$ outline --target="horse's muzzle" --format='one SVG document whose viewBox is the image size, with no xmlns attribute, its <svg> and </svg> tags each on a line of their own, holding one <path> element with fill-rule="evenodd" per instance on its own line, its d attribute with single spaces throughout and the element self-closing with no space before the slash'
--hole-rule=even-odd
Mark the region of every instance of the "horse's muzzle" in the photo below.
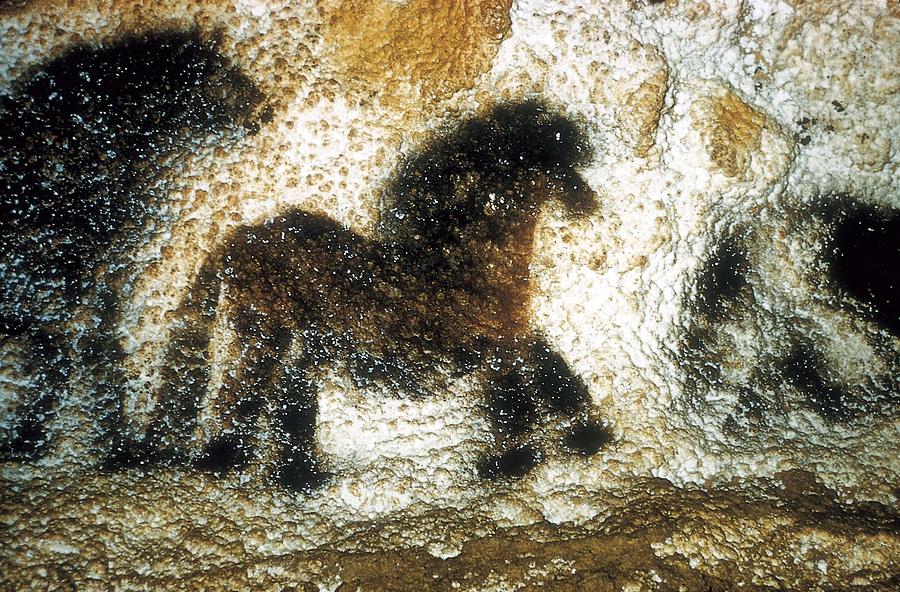
<svg viewBox="0 0 900 592">
<path fill-rule="evenodd" d="M 596 211 L 599 205 L 596 192 L 589 186 L 579 174 L 572 173 L 560 178 L 557 180 L 560 201 L 564 204 L 569 215 L 574 216 L 582 216 L 591 214 Z"/>
</svg>

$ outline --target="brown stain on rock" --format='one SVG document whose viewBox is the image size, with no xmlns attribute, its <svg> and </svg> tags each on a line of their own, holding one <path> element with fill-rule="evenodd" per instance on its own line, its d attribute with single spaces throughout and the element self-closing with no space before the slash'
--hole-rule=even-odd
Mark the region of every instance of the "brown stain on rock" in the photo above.
<svg viewBox="0 0 900 592">
<path fill-rule="evenodd" d="M 627 52 L 623 53 L 610 52 L 606 57 L 598 57 L 585 66 L 585 74 L 590 92 L 590 100 L 599 105 L 610 105 L 613 109 L 616 121 L 615 132 L 619 140 L 641 158 L 646 158 L 655 144 L 655 137 L 665 105 L 665 98 L 671 81 L 669 65 L 662 50 L 652 45 L 623 39 L 620 34 L 606 31 L 601 23 L 594 24 L 589 34 L 607 39 L 608 45 L 626 44 Z"/>
<path fill-rule="evenodd" d="M 641 157 L 646 157 L 655 142 L 655 137 L 664 106 L 664 101 L 669 81 L 668 67 L 662 67 L 649 76 L 635 91 L 629 94 L 625 102 L 625 110 L 622 116 L 623 123 L 632 131 L 635 154 Z"/>
<path fill-rule="evenodd" d="M 414 92 L 413 87 L 420 87 L 416 97 L 428 100 L 440 100 L 474 84 L 475 78 L 488 69 L 501 42 L 510 30 L 510 0 L 410 0 L 406 2 L 383 0 L 320 0 L 319 7 L 324 16 L 326 37 L 335 47 L 335 61 L 348 78 L 362 81 L 387 100 Z"/>
<path fill-rule="evenodd" d="M 721 97 L 701 101 L 700 111 L 709 123 L 701 131 L 708 154 L 715 167 L 728 177 L 735 178 L 741 177 L 747 172 L 752 154 L 760 148 L 761 135 L 768 122 L 765 116 L 743 101 L 733 92 L 729 91 Z"/>
</svg>

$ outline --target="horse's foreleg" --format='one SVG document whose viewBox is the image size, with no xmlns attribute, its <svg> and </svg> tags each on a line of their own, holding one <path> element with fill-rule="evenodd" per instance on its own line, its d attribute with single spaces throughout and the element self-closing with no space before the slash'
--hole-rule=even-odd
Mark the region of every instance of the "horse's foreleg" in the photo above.
<svg viewBox="0 0 900 592">
<path fill-rule="evenodd" d="M 543 339 L 533 339 L 526 348 L 500 352 L 493 366 L 502 369 L 487 382 L 485 395 L 487 414 L 492 423 L 499 451 L 481 463 L 480 474 L 484 477 L 518 477 L 524 475 L 541 460 L 541 453 L 530 441 L 537 425 L 546 425 L 552 416 L 560 416 L 566 420 L 567 432 L 562 442 L 565 447 L 574 452 L 585 455 L 593 454 L 612 439 L 609 430 L 593 418 L 590 394 L 586 385 L 571 369 L 560 354 L 553 350 Z"/>
<path fill-rule="evenodd" d="M 537 339 L 531 343 L 530 354 L 534 368 L 535 390 L 540 400 L 551 413 L 574 419 L 568 434 L 564 437 L 563 444 L 572 451 L 586 455 L 593 454 L 612 439 L 609 430 L 590 416 L 591 401 L 588 388 L 581 378 L 574 373 L 559 353 L 555 351 L 542 339 Z"/>
<path fill-rule="evenodd" d="M 571 369 L 559 353 L 555 351 L 542 339 L 533 341 L 530 347 L 530 354 L 534 368 L 535 386 L 540 396 L 552 412 L 570 415 L 574 415 L 585 409 L 590 401 L 590 396 L 586 385 Z"/>
<path fill-rule="evenodd" d="M 299 491 L 308 492 L 320 486 L 327 477 L 315 453 L 315 430 L 318 411 L 318 404 L 316 387 L 303 366 L 298 365 L 285 370 L 280 399 L 274 411 L 273 423 L 281 455 L 274 476 L 278 482 L 286 487 Z"/>
</svg>

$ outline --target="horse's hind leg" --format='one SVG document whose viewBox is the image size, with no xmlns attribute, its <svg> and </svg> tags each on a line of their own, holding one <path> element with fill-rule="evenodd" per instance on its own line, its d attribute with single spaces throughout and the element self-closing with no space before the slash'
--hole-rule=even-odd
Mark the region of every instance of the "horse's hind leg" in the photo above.
<svg viewBox="0 0 900 592">
<path fill-rule="evenodd" d="M 506 477 L 522 477 L 540 461 L 539 452 L 531 445 L 523 441 L 537 420 L 539 411 L 532 384 L 523 368 L 514 365 L 487 382 L 486 407 L 488 417 L 491 421 L 499 451 L 485 459 L 479 467 L 479 475 L 485 478 Z"/>
<path fill-rule="evenodd" d="M 41 457 L 49 448 L 50 438 L 47 428 L 47 424 L 56 411 L 67 370 L 68 362 L 55 339 L 43 331 L 36 331 L 27 337 L 27 355 L 24 359 L 27 373 L 35 377 L 37 384 L 32 387 L 37 393 L 35 397 L 24 404 L 14 416 L 14 425 L 6 431 L 5 437 L 0 443 L 0 462 L 11 460 L 30 460 Z M 0 344 L 5 344 L 0 336 Z"/>
<path fill-rule="evenodd" d="M 276 328 L 259 314 L 243 311 L 237 328 L 240 344 L 239 367 L 235 372 L 227 374 L 222 387 L 214 403 L 215 416 L 223 423 L 221 433 L 210 441 L 196 462 L 197 467 L 219 473 L 246 466 L 252 459 L 257 439 L 258 417 L 267 400 L 277 398 L 278 385 L 273 384 L 273 377 L 290 344 L 291 333 L 283 327 Z"/>
<path fill-rule="evenodd" d="M 145 447 L 156 462 L 176 462 L 186 460 L 188 447 L 196 429 L 199 405 L 205 397 L 210 375 L 208 352 L 210 337 L 209 331 L 199 329 L 190 322 L 178 327 L 169 344 L 161 374 L 162 395 L 157 402 L 157 410 L 145 441 Z"/>
<path fill-rule="evenodd" d="M 315 431 L 318 408 L 317 394 L 315 384 L 309 377 L 304 366 L 296 365 L 286 369 L 281 386 L 281 398 L 277 402 L 273 417 L 274 428 L 280 447 L 280 457 L 274 476 L 278 482 L 284 486 L 297 491 L 309 492 L 323 484 L 328 475 L 321 470 L 321 466 L 315 452 Z"/>
<path fill-rule="evenodd" d="M 208 350 L 217 313 L 216 309 L 221 289 L 218 258 L 214 256 L 205 261 L 189 292 L 177 310 L 178 319 L 166 348 L 165 359 L 161 372 L 159 393 L 152 419 L 144 437 L 139 441 L 124 435 L 124 418 L 121 401 L 116 412 L 116 429 L 110 432 L 110 454 L 105 464 L 108 469 L 155 463 L 171 464 L 185 461 L 188 455 L 186 450 L 194 435 L 200 403 L 205 397 L 210 374 Z"/>
<path fill-rule="evenodd" d="M 612 439 L 609 430 L 591 418 L 591 402 L 587 386 L 569 367 L 559 353 L 550 348 L 543 339 L 534 339 L 524 350 L 506 352 L 499 356 L 498 363 L 503 370 L 487 382 L 486 401 L 487 414 L 493 425 L 499 452 L 489 457 L 481 464 L 479 472 L 484 477 L 521 477 L 541 461 L 541 453 L 529 441 L 537 425 L 545 423 L 551 416 L 561 416 L 568 420 L 568 432 L 563 439 L 563 445 L 573 452 L 585 455 L 593 454 Z"/>
</svg>

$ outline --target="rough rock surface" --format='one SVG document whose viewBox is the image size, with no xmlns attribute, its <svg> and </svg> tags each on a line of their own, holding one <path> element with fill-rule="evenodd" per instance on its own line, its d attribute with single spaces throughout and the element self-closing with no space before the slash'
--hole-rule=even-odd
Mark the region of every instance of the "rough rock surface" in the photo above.
<svg viewBox="0 0 900 592">
<path fill-rule="evenodd" d="M 899 585 L 900 298 L 893 274 L 900 262 L 900 178 L 898 174 L 900 13 L 895 2 L 761 0 L 465 1 L 6 0 L 0 11 L 0 589 L 597 590 L 895 590 Z M 342 295 L 327 322 L 295 302 L 326 289 Z M 284 215 L 304 211 L 320 222 L 284 230 L 314 242 L 291 242 L 274 232 Z M 303 289 L 291 291 L 292 268 L 277 266 L 282 257 L 305 265 Z M 386 318 L 371 314 L 370 292 L 393 303 Z M 398 317 L 416 328 L 401 334 Z"/>
</svg>

